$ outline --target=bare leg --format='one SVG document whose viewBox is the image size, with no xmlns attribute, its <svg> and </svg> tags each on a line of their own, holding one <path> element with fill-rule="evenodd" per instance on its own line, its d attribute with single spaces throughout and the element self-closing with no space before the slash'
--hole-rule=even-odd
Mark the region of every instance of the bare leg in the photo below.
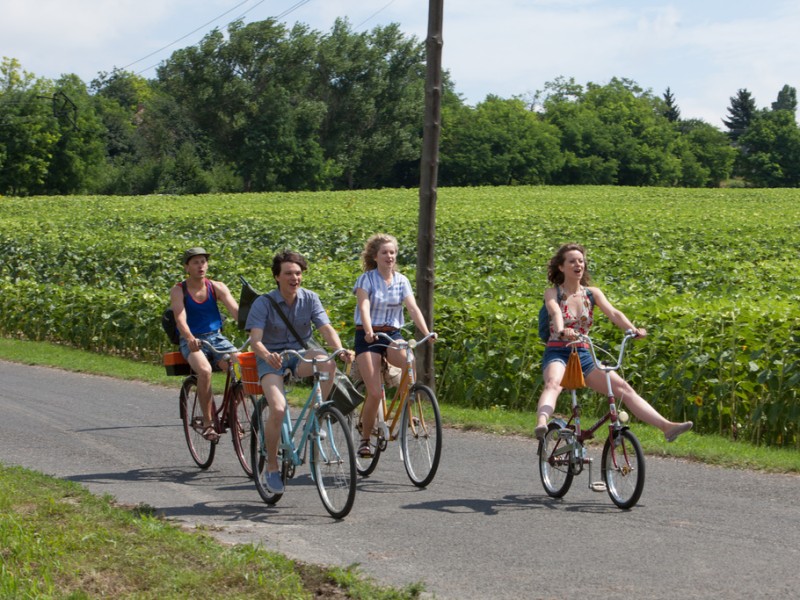
<svg viewBox="0 0 800 600">
<path fill-rule="evenodd" d="M 326 373 L 328 376 L 326 380 L 321 381 L 320 388 L 323 400 L 327 400 L 334 382 L 334 375 L 336 367 L 334 361 L 327 361 L 322 363 L 317 363 L 317 368 L 320 373 Z M 311 364 L 300 361 L 297 367 L 297 376 L 302 378 L 313 375 L 313 368 Z M 321 351 L 308 351 L 304 356 L 309 359 L 314 356 L 325 357 L 325 353 Z"/>
<path fill-rule="evenodd" d="M 373 352 L 363 352 L 356 357 L 358 368 L 366 387 L 366 397 L 363 409 L 361 414 L 362 434 L 362 439 L 368 439 L 371 431 L 374 427 L 378 412 L 379 402 L 382 397 L 381 372 L 381 355 Z"/>
<path fill-rule="evenodd" d="M 277 459 L 277 454 L 280 441 L 280 433 L 286 409 L 286 403 L 283 391 L 283 376 L 276 374 L 270 374 L 263 376 L 261 381 L 264 394 L 269 406 L 269 413 L 264 432 L 267 455 L 267 472 L 274 472 L 279 470 Z"/>
<path fill-rule="evenodd" d="M 612 392 L 618 401 L 628 407 L 633 414 L 640 420 L 661 430 L 670 442 L 681 433 L 691 429 L 691 422 L 678 423 L 669 421 L 660 414 L 625 381 L 615 372 L 610 373 Z M 607 395 L 608 391 L 605 374 L 596 368 L 584 378 L 588 386 L 599 393 Z"/>
<path fill-rule="evenodd" d="M 211 365 L 204 354 L 199 351 L 189 352 L 188 361 L 192 369 L 196 373 L 197 379 L 197 387 L 198 397 L 203 415 L 204 426 L 208 426 L 213 425 L 212 404 L 213 397 L 212 388 L 212 369 Z"/>
<path fill-rule="evenodd" d="M 557 399 L 562 390 L 560 383 L 564 375 L 566 368 L 564 364 L 558 361 L 553 361 L 548 364 L 543 373 L 544 386 L 538 402 L 537 413 L 537 428 L 546 426 L 549 419 L 552 415 L 554 411 Z"/>
</svg>

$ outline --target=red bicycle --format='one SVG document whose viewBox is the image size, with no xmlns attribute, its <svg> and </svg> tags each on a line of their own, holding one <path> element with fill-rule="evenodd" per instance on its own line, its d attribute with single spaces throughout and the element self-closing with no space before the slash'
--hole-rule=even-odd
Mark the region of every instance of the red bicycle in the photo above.
<svg viewBox="0 0 800 600">
<path fill-rule="evenodd" d="M 627 342 L 637 336 L 630 329 L 624 336 L 616 363 L 608 366 L 597 359 L 594 345 L 588 336 L 581 335 L 577 342 L 588 343 L 596 367 L 606 374 L 608 411 L 588 429 L 581 428 L 580 409 L 575 390 L 571 390 L 572 408 L 569 421 L 557 417 L 550 421 L 544 439 L 539 442 L 538 450 L 540 479 L 548 496 L 559 498 L 564 496 L 570 488 L 574 477 L 588 467 L 589 475 L 589 488 L 597 492 L 607 491 L 611 499 L 619 508 L 629 509 L 637 503 L 643 490 L 645 478 L 645 461 L 640 442 L 627 425 L 629 417 L 625 411 L 618 410 L 611 386 L 610 372 L 618 370 L 621 366 Z M 593 481 L 591 474 L 593 459 L 587 456 L 586 441 L 594 437 L 595 433 L 604 423 L 608 423 L 608 435 L 602 451 L 601 464 L 602 481 Z"/>
<path fill-rule="evenodd" d="M 235 453 L 245 473 L 251 478 L 253 472 L 249 460 L 249 440 L 251 429 L 251 420 L 256 400 L 255 396 L 247 394 L 241 379 L 241 370 L 235 354 L 218 352 L 209 343 L 204 341 L 205 346 L 211 349 L 218 357 L 227 362 L 225 385 L 221 404 L 217 406 L 216 402 L 212 400 L 213 427 L 219 436 L 231 430 L 231 437 Z M 207 469 L 213 462 L 218 441 L 210 441 L 203 436 L 204 426 L 202 410 L 197 392 L 197 378 L 180 352 L 171 352 L 164 355 L 164 362 L 168 375 L 185 375 L 181 388 L 179 399 L 179 411 L 188 448 L 195 463 L 202 469 Z M 239 353 L 249 344 L 249 340 L 238 351 Z"/>
</svg>

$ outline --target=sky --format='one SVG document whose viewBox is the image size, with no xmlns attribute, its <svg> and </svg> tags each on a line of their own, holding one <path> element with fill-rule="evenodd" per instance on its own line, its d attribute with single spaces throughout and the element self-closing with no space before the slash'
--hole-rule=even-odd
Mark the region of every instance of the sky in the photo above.
<svg viewBox="0 0 800 600">
<path fill-rule="evenodd" d="M 769 107 L 785 84 L 800 89 L 800 3 L 795 0 L 672 0 L 443 0 L 443 67 L 449 71 L 457 92 L 472 106 L 484 100 L 487 95 L 528 97 L 559 77 L 574 79 L 577 84 L 607 84 L 612 77 L 629 79 L 660 97 L 669 86 L 684 119 L 699 118 L 723 129 L 731 98 L 742 88 L 750 91 L 759 107 Z M 424 0 L 0 0 L 0 57 L 16 58 L 25 72 L 51 79 L 74 72 L 87 84 L 100 73 L 119 68 L 153 79 L 156 66 L 176 50 L 196 44 L 215 27 L 224 31 L 229 22 L 240 17 L 247 23 L 274 17 L 290 25 L 301 22 L 322 33 L 329 32 L 337 16 L 347 18 L 357 33 L 379 26 L 397 22 L 403 32 L 423 42 L 427 36 L 429 3 Z"/>
</svg>

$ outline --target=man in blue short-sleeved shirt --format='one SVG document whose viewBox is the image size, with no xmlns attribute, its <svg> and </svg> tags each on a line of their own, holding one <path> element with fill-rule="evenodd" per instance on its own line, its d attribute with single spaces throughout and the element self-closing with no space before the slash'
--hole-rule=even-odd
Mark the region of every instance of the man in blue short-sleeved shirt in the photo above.
<svg viewBox="0 0 800 600">
<path fill-rule="evenodd" d="M 286 407 L 283 391 L 283 375 L 286 368 L 290 369 L 298 378 L 312 375 L 312 365 L 299 361 L 298 357 L 288 357 L 281 359 L 280 352 L 289 349 L 301 351 L 312 336 L 312 325 L 317 329 L 327 344 L 335 351 L 342 347 L 339 336 L 332 326 L 317 294 L 301 287 L 303 273 L 307 268 L 307 263 L 303 256 L 294 252 L 282 252 L 273 257 L 272 272 L 277 284 L 277 289 L 256 299 L 249 312 L 245 328 L 250 330 L 251 347 L 255 353 L 259 379 L 270 409 L 264 432 L 267 455 L 267 490 L 274 494 L 283 493 L 284 488 L 277 461 L 277 451 L 280 438 L 280 430 Z M 322 383 L 323 398 L 328 398 L 332 384 L 335 365 L 332 361 L 318 364 L 319 371 L 328 373 L 328 380 Z M 279 309 L 294 328 L 301 340 L 297 339 L 278 312 Z M 308 358 L 315 354 L 325 354 L 320 350 L 310 349 L 304 354 Z M 344 361 L 352 361 L 351 353 L 343 353 Z M 277 308 L 270 299 L 275 301 Z"/>
</svg>

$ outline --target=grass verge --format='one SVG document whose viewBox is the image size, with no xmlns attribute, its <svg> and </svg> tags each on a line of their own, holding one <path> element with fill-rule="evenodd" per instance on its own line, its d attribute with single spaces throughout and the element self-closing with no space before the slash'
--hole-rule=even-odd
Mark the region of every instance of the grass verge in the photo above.
<svg viewBox="0 0 800 600">
<path fill-rule="evenodd" d="M 298 599 L 319 597 L 332 598 L 374 598 L 386 600 L 417 598 L 422 588 L 418 585 L 399 590 L 377 586 L 351 569 L 326 569 L 293 561 L 279 554 L 251 545 L 224 546 L 204 532 L 188 532 L 155 516 L 149 507 L 119 507 L 110 496 L 95 497 L 76 483 L 57 479 L 20 468 L 0 465 L 0 598 L 142 598 L 231 598 Z"/>
</svg>

